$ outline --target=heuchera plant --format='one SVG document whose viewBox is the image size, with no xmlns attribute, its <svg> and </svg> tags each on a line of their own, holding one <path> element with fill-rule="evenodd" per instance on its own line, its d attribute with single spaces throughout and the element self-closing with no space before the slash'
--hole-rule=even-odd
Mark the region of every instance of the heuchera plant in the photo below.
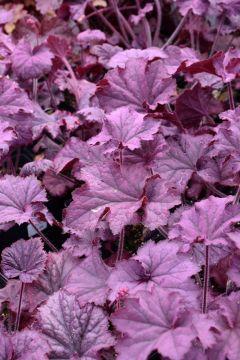
<svg viewBox="0 0 240 360">
<path fill-rule="evenodd" d="M 239 36 L 240 0 L 63 0 L 3 1 L 0 6 L 0 243 L 1 254 L 0 275 L 0 360 L 240 360 L 240 96 L 240 59 Z"/>
</svg>

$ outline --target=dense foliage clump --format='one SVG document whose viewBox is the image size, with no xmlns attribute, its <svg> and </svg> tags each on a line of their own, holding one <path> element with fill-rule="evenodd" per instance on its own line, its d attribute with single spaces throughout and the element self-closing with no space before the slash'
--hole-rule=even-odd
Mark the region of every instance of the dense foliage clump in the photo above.
<svg viewBox="0 0 240 360">
<path fill-rule="evenodd" d="M 91 360 L 96 359 L 115 360 L 239 360 L 240 342 L 240 203 L 240 105 L 239 90 L 240 60 L 239 37 L 240 1 L 236 0 L 128 0 L 27 0 L 23 1 L 2 1 L 0 7 L 0 234 L 1 242 L 0 337 L 0 360 Z"/>
</svg>

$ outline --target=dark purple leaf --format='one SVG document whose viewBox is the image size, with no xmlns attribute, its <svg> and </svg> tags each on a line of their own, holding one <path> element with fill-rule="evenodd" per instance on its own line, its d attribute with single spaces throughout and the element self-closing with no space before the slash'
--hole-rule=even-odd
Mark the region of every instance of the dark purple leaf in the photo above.
<svg viewBox="0 0 240 360">
<path fill-rule="evenodd" d="M 18 276 L 21 281 L 25 283 L 30 283 L 34 280 L 43 272 L 45 264 L 46 258 L 46 254 L 43 249 L 43 244 L 40 238 L 34 238 L 27 240 L 19 240 L 9 247 L 5 248 L 2 252 L 2 257 L 1 266 L 4 273 L 8 278 L 13 278 Z"/>
<path fill-rule="evenodd" d="M 50 359 L 97 359 L 99 350 L 106 348 L 114 344 L 114 340 L 108 330 L 108 320 L 102 309 L 101 309 L 90 304 L 81 307 L 76 297 L 65 291 L 61 290 L 48 299 L 46 304 L 41 307 L 39 312 L 42 331 L 51 348 Z"/>
</svg>

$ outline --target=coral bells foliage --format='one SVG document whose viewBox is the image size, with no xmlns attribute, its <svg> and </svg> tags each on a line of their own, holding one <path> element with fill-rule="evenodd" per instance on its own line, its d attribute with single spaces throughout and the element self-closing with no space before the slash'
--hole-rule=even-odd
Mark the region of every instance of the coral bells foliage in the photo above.
<svg viewBox="0 0 240 360">
<path fill-rule="evenodd" d="M 0 287 L 0 360 L 98 360 L 239 360 L 240 344 L 240 103 L 238 92 L 240 87 L 240 52 L 238 35 L 240 2 L 219 0 L 141 0 L 131 1 L 63 0 L 5 1 L 0 4 L 0 236 L 1 240 Z"/>
</svg>

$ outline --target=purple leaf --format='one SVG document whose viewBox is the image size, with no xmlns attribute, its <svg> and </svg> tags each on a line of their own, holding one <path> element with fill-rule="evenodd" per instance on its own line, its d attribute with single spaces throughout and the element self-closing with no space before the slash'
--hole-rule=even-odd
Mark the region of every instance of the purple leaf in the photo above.
<svg viewBox="0 0 240 360">
<path fill-rule="evenodd" d="M 34 280 L 43 272 L 45 264 L 46 258 L 46 254 L 43 249 L 43 244 L 40 238 L 33 238 L 28 240 L 19 240 L 12 244 L 11 247 L 6 247 L 2 252 L 2 257 L 1 266 L 4 273 L 7 277 L 12 278 L 19 276 L 20 280 L 25 283 L 30 283 Z"/>
<path fill-rule="evenodd" d="M 91 144 L 96 144 L 98 141 L 101 145 L 107 142 L 110 142 L 110 150 L 113 150 L 117 148 L 122 146 L 126 147 L 131 150 L 135 149 L 140 148 L 141 144 L 141 140 L 153 140 L 153 135 L 157 132 L 159 127 L 159 123 L 155 121 L 151 120 L 145 119 L 143 114 L 140 114 L 133 110 L 127 107 L 122 107 L 114 111 L 109 114 L 104 121 L 102 130 L 98 135 L 90 139 L 89 142 Z"/>
<path fill-rule="evenodd" d="M 48 299 L 48 297 L 67 285 L 68 284 L 69 276 L 74 274 L 82 260 L 73 257 L 69 252 L 65 251 L 61 251 L 57 253 L 48 253 L 45 269 L 43 273 L 28 287 L 29 294 L 34 298 L 37 304 L 39 304 L 44 301 Z"/>
<path fill-rule="evenodd" d="M 139 58 L 147 60 L 145 61 L 150 61 L 158 58 L 162 59 L 163 58 L 167 58 L 167 55 L 164 50 L 161 49 L 157 47 L 148 47 L 150 48 L 142 49 L 135 49 L 133 48 L 125 50 L 119 51 L 111 57 L 108 63 L 108 67 L 113 68 L 119 67 L 121 68 L 125 68 L 128 61 L 128 60 L 133 59 L 139 59 Z"/>
<path fill-rule="evenodd" d="M 132 59 L 127 62 L 125 69 L 119 69 L 119 68 L 109 71 L 105 78 L 98 84 L 98 89 L 97 94 L 101 106 L 108 112 L 122 106 L 130 106 L 137 111 L 142 111 L 147 107 L 152 110 L 156 109 L 158 104 L 167 104 L 175 94 L 175 80 L 166 77 L 169 76 L 164 72 L 161 64 L 157 61 L 149 63 L 142 59 Z"/>
<path fill-rule="evenodd" d="M 118 165 L 107 163 L 100 166 L 93 166 L 82 170 L 83 178 L 90 186 L 83 186 L 79 189 L 75 190 L 73 194 L 73 201 L 66 210 L 65 223 L 66 227 L 81 234 L 87 229 L 94 230 L 99 220 L 106 210 L 110 210 L 108 217 L 110 227 L 114 234 L 119 233 L 122 227 L 130 223 L 134 214 L 141 206 L 141 201 L 146 173 L 138 167 L 131 167 L 131 171 L 128 166 L 120 168 Z"/>
<path fill-rule="evenodd" d="M 193 173 L 197 172 L 201 173 L 201 158 L 207 156 L 210 150 L 209 145 L 212 139 L 211 135 L 204 135 L 194 136 L 187 134 L 185 134 L 176 140 L 173 138 L 168 139 L 169 150 L 165 153 L 162 154 L 160 161 L 156 164 L 155 169 L 160 175 L 163 179 L 171 183 L 176 184 L 180 191 L 184 190 L 187 184 Z"/>
<path fill-rule="evenodd" d="M 127 335 L 125 338 L 119 340 L 116 349 L 119 355 L 117 359 L 123 360 L 127 357 L 133 359 L 146 360 L 153 350 L 157 350 L 162 356 L 170 358 L 172 360 L 182 360 L 189 349 L 190 349 L 192 340 L 195 338 L 195 333 L 191 329 L 191 321 L 188 311 L 182 301 L 182 297 L 176 293 L 167 293 L 162 290 L 158 290 L 154 289 L 151 293 L 144 291 L 139 294 L 139 299 L 126 299 L 124 308 L 116 312 L 111 319 L 116 328 Z"/>
<path fill-rule="evenodd" d="M 240 284 L 240 259 L 239 255 L 234 255 L 232 258 L 230 267 L 227 273 L 228 276 L 230 280 L 232 280 L 239 288 Z"/>
<path fill-rule="evenodd" d="M 5 8 L 1 6 L 0 13 L 1 11 L 0 20 L 0 24 L 2 25 L 4 24 L 13 22 L 14 18 L 14 13 L 12 9 L 8 10 L 4 9 Z"/>
<path fill-rule="evenodd" d="M 0 159 L 5 155 L 7 154 L 11 145 L 17 138 L 17 134 L 13 127 L 11 127 L 9 123 L 5 121 L 4 121 L 0 123 Z"/>
<path fill-rule="evenodd" d="M 110 59 L 116 54 L 122 50 L 122 48 L 118 46 L 114 46 L 110 44 L 106 43 L 103 44 L 91 46 L 90 52 L 98 57 L 98 62 L 107 68 L 108 68 L 108 64 Z"/>
<path fill-rule="evenodd" d="M 20 291 L 21 287 L 22 284 L 20 280 L 10 279 L 9 279 L 6 286 L 4 288 L 0 289 L 0 302 L 2 306 L 5 303 L 7 303 L 9 308 L 12 312 L 17 313 L 18 309 L 20 295 Z M 32 292 L 28 290 L 31 286 L 31 284 L 25 284 L 24 291 L 22 297 L 21 308 L 22 312 L 26 312 L 33 313 L 36 308 L 39 304 L 40 303 L 35 295 L 33 296 Z"/>
<path fill-rule="evenodd" d="M 4 77 L 0 79 L 0 121 L 8 121 L 10 126 L 14 128 L 17 132 L 20 138 L 20 142 L 27 143 L 31 140 L 31 125 L 33 110 L 33 106 L 26 93 L 21 89 L 17 83 Z"/>
<path fill-rule="evenodd" d="M 141 20 L 145 18 L 146 14 L 152 11 L 153 9 L 153 5 L 151 3 L 147 3 L 145 6 L 138 11 L 138 15 L 132 15 L 130 16 L 130 20 L 134 25 L 138 25 L 141 21 Z"/>
<path fill-rule="evenodd" d="M 0 223 L 6 223 L 4 222 L 14 221 L 19 225 L 23 223 L 33 219 L 34 214 L 37 209 L 39 213 L 40 209 L 44 210 L 43 202 L 47 201 L 46 194 L 45 190 L 41 188 L 41 184 L 35 176 L 30 176 L 23 178 L 19 176 L 15 177 L 11 175 L 7 175 L 0 179 Z"/>
<path fill-rule="evenodd" d="M 145 197 L 144 215 L 143 222 L 149 229 L 153 230 L 159 226 L 167 224 L 169 216 L 170 215 L 169 210 L 175 206 L 181 204 L 180 194 L 175 187 L 169 187 L 169 184 L 163 180 L 157 177 L 154 177 L 147 180 L 145 191 Z"/>
<path fill-rule="evenodd" d="M 34 112 L 32 124 L 32 128 L 33 138 L 34 140 L 41 136 L 44 130 L 45 130 L 50 134 L 51 134 L 53 138 L 56 138 L 60 131 L 59 129 L 61 125 L 57 122 L 57 118 L 55 113 L 49 115 L 45 112 L 42 109 L 39 105 L 35 103 L 34 106 Z"/>
<path fill-rule="evenodd" d="M 0 350 L 1 348 L 0 356 L 0 360 L 12 360 L 13 352 L 13 350 L 12 345 L 10 340 L 10 336 L 9 336 L 1 331 L 0 334 Z"/>
<path fill-rule="evenodd" d="M 146 290 L 151 291 L 156 283 L 159 288 L 173 289 L 180 292 L 181 292 L 181 285 L 189 279 L 193 275 L 199 271 L 199 267 L 194 264 L 187 256 L 181 254 L 177 254 L 179 247 L 176 243 L 172 243 L 165 240 L 156 244 L 152 241 L 148 241 L 144 246 L 140 248 L 135 256 L 129 260 L 124 260 L 118 263 L 109 278 L 108 283 L 112 291 L 110 299 L 116 298 L 122 289 L 125 289 L 129 295 L 133 295 L 137 296 L 137 292 L 141 290 Z"/>
<path fill-rule="evenodd" d="M 43 180 L 43 185 L 52 196 L 63 196 L 69 189 L 73 189 L 74 187 L 74 181 L 69 180 L 66 176 L 66 178 L 56 173 L 52 170 L 48 169 L 44 175 Z"/>
<path fill-rule="evenodd" d="M 91 255 L 95 248 L 99 248 L 100 246 L 99 242 L 100 238 L 100 235 L 95 231 L 86 230 L 86 231 L 79 239 L 79 237 L 75 235 L 71 235 L 71 237 L 64 242 L 63 247 L 65 249 L 69 251 L 73 256 L 80 257 L 84 255 L 87 256 Z"/>
<path fill-rule="evenodd" d="M 141 164 L 146 167 L 150 169 L 155 167 L 155 166 L 161 159 L 162 155 L 168 148 L 167 144 L 164 138 L 161 134 L 156 134 L 158 135 L 155 135 L 153 140 L 149 141 L 142 141 L 141 144 L 141 148 L 131 151 L 127 149 L 123 149 L 123 158 L 126 163 L 131 164 Z"/>
<path fill-rule="evenodd" d="M 43 15 L 54 10 L 57 10 L 61 5 L 63 1 L 64 0 L 36 0 L 36 9 L 40 11 Z"/>
<path fill-rule="evenodd" d="M 14 353 L 13 360 L 38 360 L 42 359 L 43 360 L 48 359 L 48 355 L 50 352 L 50 348 L 47 341 L 43 337 L 39 332 L 32 330 L 24 330 L 12 336 L 11 341 L 13 345 Z"/>
<path fill-rule="evenodd" d="M 108 288 L 106 282 L 109 276 L 110 272 L 110 268 L 105 265 L 102 259 L 101 259 L 97 250 L 95 250 L 79 265 L 77 271 L 71 274 L 65 287 L 68 291 L 76 296 L 80 304 L 85 304 L 89 302 L 93 303 L 97 305 L 102 305 L 106 302 Z"/>
<path fill-rule="evenodd" d="M 191 244 L 195 242 L 199 243 L 203 243 L 207 245 L 230 245 L 227 234 L 231 232 L 231 226 L 240 220 L 239 205 L 232 205 L 233 197 L 228 195 L 224 198 L 218 198 L 211 195 L 209 198 L 196 203 L 193 207 L 183 212 L 179 222 L 171 230 L 169 235 L 171 239 L 180 239 L 186 243 Z"/>
<path fill-rule="evenodd" d="M 217 324 L 216 341 L 217 339 L 216 345 L 209 352 L 209 358 L 214 359 L 218 359 L 222 360 L 226 358 L 230 360 L 237 360 L 239 355 L 240 340 L 240 323 L 239 318 L 240 302 L 239 291 L 237 292 L 233 292 L 228 296 L 220 297 L 217 302 L 220 309 L 212 315 L 213 318 Z"/>
<path fill-rule="evenodd" d="M 32 49 L 30 43 L 24 40 L 18 43 L 13 52 L 11 57 L 12 61 L 12 68 L 16 75 L 24 80 L 38 78 L 49 72 L 51 68 L 53 55 L 45 45 L 41 45 L 37 46 Z"/>
<path fill-rule="evenodd" d="M 212 98 L 211 92 L 211 88 L 202 88 L 199 83 L 192 89 L 187 89 L 177 98 L 176 103 L 176 110 L 177 116 L 184 128 L 190 128 L 194 127 L 195 128 L 199 127 L 204 115 L 207 119 L 209 116 L 209 109 L 210 101 Z"/>
<path fill-rule="evenodd" d="M 33 175 L 38 176 L 45 172 L 50 168 L 53 166 L 53 162 L 51 160 L 45 159 L 38 159 L 40 160 L 35 160 L 31 162 L 25 163 L 20 172 L 21 177 L 22 176 L 26 176 Z"/>
<path fill-rule="evenodd" d="M 99 30 L 91 30 L 89 29 L 79 33 L 77 36 L 77 40 L 83 48 L 89 46 L 94 45 L 98 43 L 102 43 L 102 42 L 106 41 L 106 37 L 105 33 Z"/>
<path fill-rule="evenodd" d="M 51 51 L 54 55 L 59 57 L 62 58 L 67 56 L 71 50 L 71 49 L 70 45 L 66 38 L 52 35 L 51 34 L 48 38 L 47 42 L 49 47 Z"/>
<path fill-rule="evenodd" d="M 62 171 L 65 167 L 69 166 L 74 163 L 79 163 L 79 167 L 86 166 L 90 166 L 103 160 L 104 158 L 100 147 L 91 147 L 85 142 L 75 137 L 71 137 L 62 149 L 58 153 L 54 160 L 55 170 L 58 172 Z"/>
<path fill-rule="evenodd" d="M 190 10 L 192 10 L 195 15 L 200 15 L 200 16 L 206 13 L 207 10 L 209 5 L 205 0 L 174 0 L 179 8 L 181 15 L 185 16 L 189 11 Z"/>
<path fill-rule="evenodd" d="M 209 264 L 212 266 L 217 264 L 220 260 L 229 255 L 230 255 L 231 251 L 231 247 L 223 246 L 222 244 L 220 245 L 211 245 L 210 252 Z M 205 263 L 205 248 L 204 244 L 198 243 L 193 243 L 188 253 L 189 255 L 194 262 L 200 266 L 203 266 Z M 184 248 L 185 244 L 183 244 Z"/>
<path fill-rule="evenodd" d="M 57 359 L 61 358 L 70 359 L 80 358 L 84 359 L 98 359 L 98 351 L 114 344 L 114 340 L 108 331 L 108 320 L 102 309 L 89 304 L 81 307 L 76 297 L 65 291 L 61 290 L 51 297 L 50 297 L 46 304 L 40 308 L 39 312 L 42 331 L 52 350 L 49 358 Z"/>
</svg>

